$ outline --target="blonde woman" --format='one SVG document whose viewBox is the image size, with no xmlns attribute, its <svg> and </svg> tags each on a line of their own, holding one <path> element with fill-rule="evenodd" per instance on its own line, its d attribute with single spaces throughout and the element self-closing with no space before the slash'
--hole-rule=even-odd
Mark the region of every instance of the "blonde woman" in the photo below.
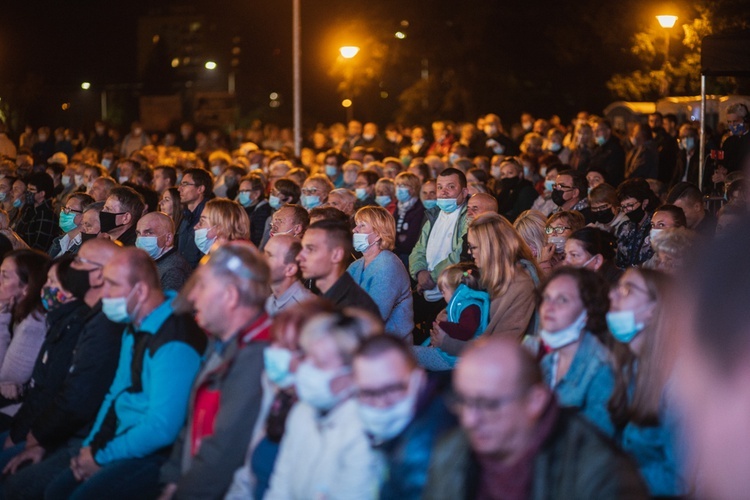
<svg viewBox="0 0 750 500">
<path fill-rule="evenodd" d="M 411 289 L 409 275 L 401 260 L 393 252 L 396 235 L 394 218 L 385 208 L 369 206 L 360 209 L 355 215 L 355 227 L 353 231 L 353 242 L 355 250 L 362 253 L 362 257 L 349 265 L 348 272 L 357 284 L 369 294 L 378 307 L 388 333 L 411 342 L 411 333 L 414 327 Z"/>
<path fill-rule="evenodd" d="M 540 268 L 541 272 L 545 274 L 549 273 L 552 269 L 551 259 L 554 253 L 554 244 L 548 244 L 546 230 L 546 218 L 543 213 L 536 210 L 526 210 L 520 214 L 518 218 L 514 221 L 513 225 L 516 230 L 529 247 Z"/>
<path fill-rule="evenodd" d="M 236 240 L 248 240 L 250 233 L 250 222 L 247 213 L 239 203 L 230 200 L 217 198 L 207 202 L 198 223 L 195 227 L 195 243 L 198 249 L 204 254 L 208 254 L 213 245 L 217 242 L 221 243 Z"/>
</svg>

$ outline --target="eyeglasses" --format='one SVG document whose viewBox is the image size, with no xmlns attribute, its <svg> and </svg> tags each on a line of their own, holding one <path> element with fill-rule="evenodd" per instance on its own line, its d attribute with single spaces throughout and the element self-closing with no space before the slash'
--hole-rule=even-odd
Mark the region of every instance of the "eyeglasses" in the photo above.
<svg viewBox="0 0 750 500">
<path fill-rule="evenodd" d="M 545 229 L 546 234 L 550 234 L 554 233 L 559 235 L 568 230 L 572 229 L 571 227 L 565 226 L 561 226 L 555 227 L 547 226 Z"/>
<path fill-rule="evenodd" d="M 319 189 L 315 188 L 305 188 L 301 190 L 301 193 L 304 195 L 313 195 L 317 193 Z"/>
<path fill-rule="evenodd" d="M 504 406 L 516 400 L 525 395 L 524 391 L 513 394 L 497 398 L 493 398 L 477 397 L 473 398 L 464 396 L 458 393 L 454 393 L 448 397 L 449 404 L 454 413 L 458 414 L 470 408 L 482 414 L 487 414 L 499 411 Z"/>
<path fill-rule="evenodd" d="M 361 389 L 357 391 L 357 397 L 362 403 L 369 404 L 382 402 L 383 404 L 390 405 L 398 401 L 400 396 L 407 390 L 408 384 L 404 382 L 399 382 L 381 388 L 373 389 Z"/>
<path fill-rule="evenodd" d="M 608 204 L 604 204 L 606 205 L 596 206 L 590 206 L 590 210 L 595 213 L 603 212 L 604 211 L 611 210 L 612 206 Z"/>
<path fill-rule="evenodd" d="M 196 183 L 191 183 L 183 181 L 183 182 L 180 183 L 179 186 L 182 187 L 196 186 Z"/>
<path fill-rule="evenodd" d="M 634 203 L 625 204 L 621 204 L 620 206 L 623 211 L 628 212 L 633 211 L 637 205 L 640 205 L 640 202 L 632 202 Z"/>
<path fill-rule="evenodd" d="M 66 206 L 61 209 L 65 214 L 70 214 L 71 212 L 74 213 L 79 214 L 83 213 L 82 210 L 76 210 L 72 208 Z"/>
<path fill-rule="evenodd" d="M 632 291 L 637 291 L 649 296 L 651 295 L 649 291 L 639 286 L 629 282 L 625 282 L 623 283 L 619 283 L 612 288 L 618 294 L 624 298 L 629 296 L 634 292 Z"/>
<path fill-rule="evenodd" d="M 575 186 L 567 186 L 563 184 L 558 183 L 554 185 L 554 189 L 560 190 L 563 191 L 569 191 L 575 188 L 573 187 Z"/>
</svg>

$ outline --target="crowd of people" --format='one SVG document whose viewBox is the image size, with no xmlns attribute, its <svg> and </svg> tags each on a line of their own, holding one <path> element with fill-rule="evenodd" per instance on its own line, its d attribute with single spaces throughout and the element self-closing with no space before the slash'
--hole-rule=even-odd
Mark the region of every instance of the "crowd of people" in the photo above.
<svg viewBox="0 0 750 500">
<path fill-rule="evenodd" d="M 377 124 L 354 121 L 315 129 L 296 158 L 286 132 L 270 125 L 223 134 L 197 132 L 186 122 L 177 133 L 149 136 L 137 122 L 123 138 L 99 121 L 88 138 L 64 129 L 28 129 L 15 141 L 0 127 L 0 452 L 0 497 L 15 498 L 439 499 L 722 497 L 745 491 L 742 467 L 750 464 L 743 402 L 750 401 L 747 367 L 745 255 L 750 236 L 743 168 L 750 157 L 750 114 L 743 104 L 728 109 L 726 134 L 709 139 L 721 158 L 699 180 L 697 127 L 655 112 L 626 131 L 615 131 L 607 120 L 581 111 L 569 126 L 526 114 L 506 133 L 497 114 L 487 114 L 473 123 L 434 122 L 431 128 L 389 125 L 381 136 Z"/>
</svg>

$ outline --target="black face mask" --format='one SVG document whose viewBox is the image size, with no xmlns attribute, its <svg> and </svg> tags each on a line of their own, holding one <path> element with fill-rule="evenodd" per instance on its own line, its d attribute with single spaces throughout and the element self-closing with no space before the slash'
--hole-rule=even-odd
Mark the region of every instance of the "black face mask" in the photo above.
<svg viewBox="0 0 750 500">
<path fill-rule="evenodd" d="M 101 211 L 99 215 L 100 223 L 100 228 L 101 232 L 107 233 L 112 230 L 116 228 L 120 227 L 125 224 L 116 224 L 116 216 L 125 214 L 127 212 L 115 213 L 110 213 Z"/>
<path fill-rule="evenodd" d="M 35 203 L 34 196 L 35 196 L 34 193 L 28 192 L 25 195 L 25 203 L 29 205 L 33 205 Z"/>
<path fill-rule="evenodd" d="M 510 191 L 517 187 L 520 181 L 520 178 L 505 178 L 500 180 L 500 186 L 502 191 Z"/>
<path fill-rule="evenodd" d="M 567 200 L 564 199 L 564 192 L 560 190 L 556 189 L 552 190 L 551 198 L 552 200 L 557 206 L 561 206 L 565 204 Z"/>
<path fill-rule="evenodd" d="M 85 295 L 91 287 L 90 282 L 89 275 L 91 271 L 79 270 L 71 267 L 68 269 L 67 278 L 64 284 L 66 290 L 73 294 L 77 299 L 83 299 Z"/>
<path fill-rule="evenodd" d="M 81 236 L 82 244 L 90 240 L 94 239 L 99 235 L 96 233 L 83 233 L 82 231 Z"/>
<path fill-rule="evenodd" d="M 642 220 L 644 215 L 645 215 L 645 211 L 641 208 L 643 207 L 639 207 L 627 213 L 626 214 L 626 215 L 629 219 L 631 222 L 638 223 Z"/>
<path fill-rule="evenodd" d="M 600 211 L 596 212 L 591 211 L 591 219 L 596 222 L 603 224 L 609 224 L 613 220 L 615 216 L 614 212 L 610 209 Z"/>
</svg>

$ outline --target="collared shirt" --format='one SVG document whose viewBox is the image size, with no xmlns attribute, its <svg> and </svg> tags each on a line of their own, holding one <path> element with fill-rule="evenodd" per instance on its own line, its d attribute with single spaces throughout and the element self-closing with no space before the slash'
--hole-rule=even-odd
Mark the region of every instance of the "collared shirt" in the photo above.
<svg viewBox="0 0 750 500">
<path fill-rule="evenodd" d="M 39 206 L 25 205 L 22 210 L 21 217 L 15 230 L 27 244 L 32 248 L 46 252 L 52 244 L 57 232 L 57 226 L 55 221 L 55 217 L 50 200 L 44 200 Z"/>
<path fill-rule="evenodd" d="M 314 297 L 314 294 L 304 287 L 298 279 L 285 291 L 278 297 L 274 296 L 273 294 L 268 297 L 265 304 L 265 309 L 269 316 L 274 316 L 286 308 L 303 302 Z"/>
</svg>

